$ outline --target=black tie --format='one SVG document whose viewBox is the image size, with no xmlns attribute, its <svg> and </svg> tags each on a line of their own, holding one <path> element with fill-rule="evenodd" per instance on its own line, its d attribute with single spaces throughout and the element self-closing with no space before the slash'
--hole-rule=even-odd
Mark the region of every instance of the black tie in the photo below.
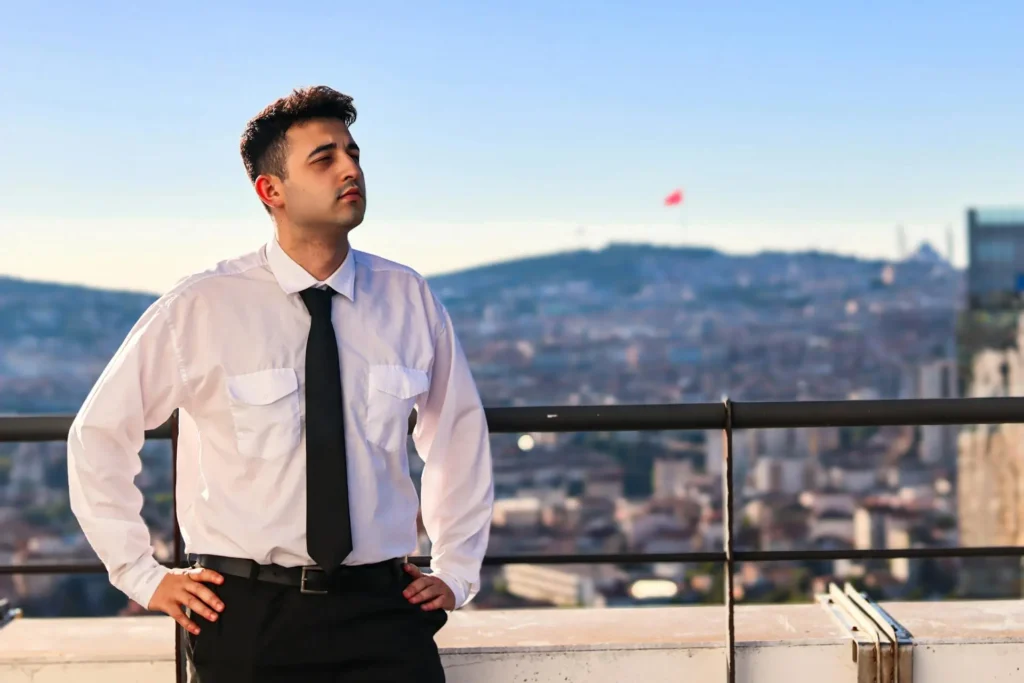
<svg viewBox="0 0 1024 683">
<path fill-rule="evenodd" d="M 307 520 L 307 552 L 320 567 L 329 571 L 341 565 L 352 549 L 343 412 L 340 361 L 336 337 L 331 320 L 331 303 L 334 289 L 309 288 L 299 293 L 312 318 L 305 356 Z"/>
</svg>

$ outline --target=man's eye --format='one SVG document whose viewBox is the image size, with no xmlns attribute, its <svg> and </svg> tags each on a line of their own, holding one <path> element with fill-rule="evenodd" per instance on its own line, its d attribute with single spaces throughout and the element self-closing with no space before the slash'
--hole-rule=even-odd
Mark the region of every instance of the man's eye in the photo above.
<svg viewBox="0 0 1024 683">
<path fill-rule="evenodd" d="M 324 162 L 328 162 L 330 161 L 330 157 L 325 157 L 317 159 L 314 163 L 316 164 L 320 164 Z"/>
</svg>

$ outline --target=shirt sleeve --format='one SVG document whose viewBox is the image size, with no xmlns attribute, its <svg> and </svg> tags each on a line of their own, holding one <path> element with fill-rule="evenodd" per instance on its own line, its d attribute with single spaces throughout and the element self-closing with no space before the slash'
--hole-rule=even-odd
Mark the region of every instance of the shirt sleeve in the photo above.
<svg viewBox="0 0 1024 683">
<path fill-rule="evenodd" d="M 436 340 L 430 387 L 423 405 L 417 407 L 417 421 L 413 436 L 417 451 L 425 462 L 421 482 L 421 505 L 424 527 L 431 541 L 431 571 L 451 587 L 456 599 L 456 608 L 463 606 L 478 593 L 480 586 L 480 569 L 489 539 L 494 493 L 489 435 L 484 410 L 468 364 L 447 312 L 443 308 L 442 327 Z"/>
<path fill-rule="evenodd" d="M 161 299 L 152 305 L 138 320 L 93 387 L 72 423 L 68 438 L 68 457 L 70 505 L 88 541 L 107 569 L 112 584 L 146 609 L 157 586 L 169 570 L 155 559 L 149 531 L 141 515 L 143 496 L 133 479 L 141 472 L 142 461 L 139 454 L 145 439 L 145 431 L 159 426 L 185 401 L 187 392 L 184 365 L 181 360 L 166 300 Z"/>
</svg>

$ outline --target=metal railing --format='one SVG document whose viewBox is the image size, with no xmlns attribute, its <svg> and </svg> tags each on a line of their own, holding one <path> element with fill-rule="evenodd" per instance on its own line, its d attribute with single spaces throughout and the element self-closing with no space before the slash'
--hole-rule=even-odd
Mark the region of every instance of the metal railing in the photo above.
<svg viewBox="0 0 1024 683">
<path fill-rule="evenodd" d="M 723 430 L 722 500 L 724 541 L 722 551 L 698 552 L 546 555 L 490 555 L 484 558 L 484 565 L 594 563 L 716 562 L 724 565 L 724 606 L 727 613 L 726 676 L 729 683 L 735 681 L 735 604 L 732 585 L 736 562 L 891 559 L 908 558 L 1024 557 L 1024 546 L 768 551 L 734 549 L 733 437 L 736 430 L 788 428 L 910 426 L 941 425 L 1024 424 L 1024 398 L 982 398 L 861 401 L 735 403 L 727 399 L 718 404 L 523 407 L 485 409 L 491 433 Z M 66 439 L 74 416 L 0 416 L 0 443 L 58 441 Z M 0 574 L 104 573 L 102 564 L 67 564 L 0 565 Z M 175 413 L 167 423 L 146 433 L 147 439 L 170 439 L 172 447 L 172 487 L 176 490 L 177 418 Z M 174 516 L 174 560 L 166 566 L 184 566 L 181 534 Z M 177 628 L 175 646 L 179 682 L 184 680 L 181 628 Z M 414 557 L 409 560 L 421 566 L 429 565 L 429 557 Z"/>
</svg>

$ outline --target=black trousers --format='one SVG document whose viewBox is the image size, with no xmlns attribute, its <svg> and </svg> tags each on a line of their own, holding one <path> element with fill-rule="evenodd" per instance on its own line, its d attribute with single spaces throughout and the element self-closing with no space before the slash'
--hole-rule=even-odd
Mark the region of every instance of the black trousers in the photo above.
<svg viewBox="0 0 1024 683">
<path fill-rule="evenodd" d="M 434 637 L 447 620 L 445 610 L 425 611 L 409 602 L 401 593 L 413 580 L 406 572 L 383 569 L 342 580 L 337 590 L 326 594 L 301 594 L 298 588 L 226 575 L 221 586 L 207 584 L 226 604 L 216 621 L 210 622 L 194 613 L 188 615 L 202 630 L 197 636 L 188 633 L 185 647 L 189 668 L 189 680 L 198 683 L 342 683 L 382 683 L 415 682 L 443 683 L 445 679 Z"/>
</svg>

